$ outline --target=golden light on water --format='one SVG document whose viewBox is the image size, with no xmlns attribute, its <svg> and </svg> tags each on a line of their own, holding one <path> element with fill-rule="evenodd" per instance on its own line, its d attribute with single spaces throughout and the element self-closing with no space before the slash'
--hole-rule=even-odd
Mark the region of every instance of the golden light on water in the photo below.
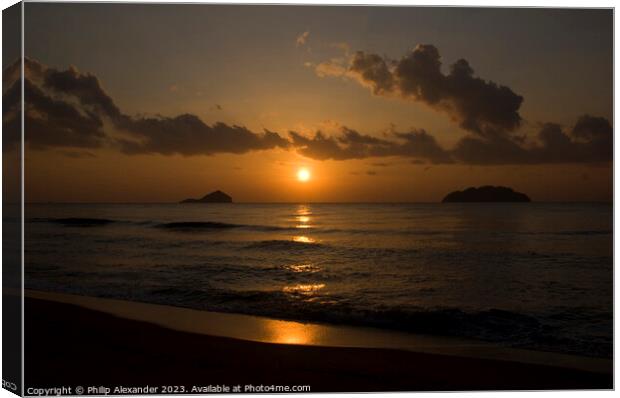
<svg viewBox="0 0 620 398">
<path fill-rule="evenodd" d="M 315 273 L 321 271 L 321 269 L 319 266 L 311 264 L 291 264 L 293 265 L 288 265 L 284 267 L 286 269 L 293 272 L 298 273 Z"/>
<path fill-rule="evenodd" d="M 310 180 L 311 176 L 311 175 L 310 171 L 306 168 L 300 168 L 297 173 L 297 177 L 298 181 L 302 182 L 306 182 Z"/>
<path fill-rule="evenodd" d="M 316 242 L 315 240 L 309 237 L 305 236 L 294 236 L 293 239 L 293 241 L 300 243 L 312 243 Z"/>
<path fill-rule="evenodd" d="M 296 222 L 295 228 L 300 229 L 309 229 L 315 227 L 310 223 L 312 220 L 312 212 L 308 206 L 304 205 L 299 205 L 295 212 L 295 216 L 294 219 Z M 299 235 L 301 236 L 294 236 L 293 241 L 301 243 L 313 243 L 317 241 L 307 236 Z"/>
<path fill-rule="evenodd" d="M 286 286 L 282 289 L 285 293 L 306 294 L 311 294 L 316 292 L 324 288 L 326 284 L 322 283 L 320 284 L 299 284 L 291 286 Z"/>
<path fill-rule="evenodd" d="M 295 221 L 297 222 L 296 228 L 311 228 L 312 226 L 310 225 L 312 212 L 310 211 L 309 207 L 304 205 L 300 205 L 296 211 Z"/>
<path fill-rule="evenodd" d="M 312 343 L 315 338 L 315 328 L 309 325 L 306 325 L 294 322 L 276 321 L 270 321 L 267 327 L 270 337 L 270 342 L 285 344 L 307 344 Z"/>
<path fill-rule="evenodd" d="M 311 220 L 311 217 L 306 215 L 301 215 L 294 217 L 297 222 L 296 228 L 301 229 L 308 229 L 313 227 L 309 224 Z"/>
<path fill-rule="evenodd" d="M 299 205 L 296 211 L 296 214 L 299 216 L 308 216 L 312 215 L 312 212 L 309 206 L 305 205 Z"/>
<path fill-rule="evenodd" d="M 308 223 L 310 221 L 310 217 L 308 216 L 298 216 L 297 219 L 300 223 Z"/>
</svg>

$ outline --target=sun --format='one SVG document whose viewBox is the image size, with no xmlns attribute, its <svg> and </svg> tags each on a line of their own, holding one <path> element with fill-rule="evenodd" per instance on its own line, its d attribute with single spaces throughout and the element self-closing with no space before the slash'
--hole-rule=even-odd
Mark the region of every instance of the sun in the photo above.
<svg viewBox="0 0 620 398">
<path fill-rule="evenodd" d="M 300 168 L 297 173 L 297 177 L 298 181 L 302 182 L 306 182 L 310 180 L 311 176 L 310 171 L 306 168 Z"/>
</svg>

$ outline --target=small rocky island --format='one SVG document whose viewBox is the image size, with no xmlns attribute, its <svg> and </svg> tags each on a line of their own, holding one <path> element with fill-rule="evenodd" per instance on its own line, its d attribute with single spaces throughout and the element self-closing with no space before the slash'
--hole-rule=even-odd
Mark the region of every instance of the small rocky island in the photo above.
<svg viewBox="0 0 620 398">
<path fill-rule="evenodd" d="M 510 188 L 499 186 L 483 186 L 478 188 L 472 187 L 468 188 L 462 191 L 454 191 L 445 196 L 442 201 L 443 203 L 454 202 L 531 202 L 530 198 L 525 194 L 517 192 Z"/>
<path fill-rule="evenodd" d="M 212 192 L 199 199 L 193 199 L 191 198 L 183 200 L 179 203 L 232 203 L 232 197 L 225 193 L 219 190 Z"/>
</svg>

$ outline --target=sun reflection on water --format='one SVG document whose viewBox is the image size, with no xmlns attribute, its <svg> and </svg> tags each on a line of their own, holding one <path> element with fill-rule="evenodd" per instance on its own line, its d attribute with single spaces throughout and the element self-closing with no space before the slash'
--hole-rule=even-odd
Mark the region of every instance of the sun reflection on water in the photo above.
<svg viewBox="0 0 620 398">
<path fill-rule="evenodd" d="M 298 222 L 303 223 L 307 223 L 309 222 L 311 218 L 308 216 L 297 216 L 296 219 Z"/>
<path fill-rule="evenodd" d="M 286 293 L 306 295 L 310 295 L 324 288 L 326 284 L 322 283 L 320 284 L 299 284 L 290 286 L 286 286 L 282 289 Z"/>
<path fill-rule="evenodd" d="M 300 243 L 315 243 L 316 241 L 315 239 L 305 236 L 294 236 L 293 239 L 293 241 Z"/>
<path fill-rule="evenodd" d="M 304 229 L 313 228 L 311 227 L 313 226 L 308 223 L 312 220 L 311 219 L 309 216 L 297 216 L 296 219 L 297 223 L 296 228 L 300 229 Z"/>
<path fill-rule="evenodd" d="M 309 207 L 310 206 L 303 205 L 299 205 L 299 206 L 296 211 L 296 214 L 299 216 L 307 216 L 312 215 L 312 213 Z"/>
<path fill-rule="evenodd" d="M 286 269 L 293 272 L 298 273 L 314 273 L 318 272 L 322 270 L 321 267 L 311 264 L 291 264 L 293 265 L 288 265 L 284 267 Z"/>
<path fill-rule="evenodd" d="M 310 223 L 312 219 L 310 216 L 312 213 L 308 207 L 302 205 L 297 209 L 295 218 L 296 224 L 295 228 L 302 229 L 307 229 L 312 227 Z"/>
<path fill-rule="evenodd" d="M 277 321 L 269 321 L 266 326 L 269 337 L 269 341 L 271 342 L 283 344 L 310 344 L 315 340 L 316 328 L 310 325 L 305 325 L 297 322 Z"/>
<path fill-rule="evenodd" d="M 294 219 L 296 223 L 294 228 L 301 229 L 309 229 L 314 227 L 311 225 L 312 217 L 311 218 L 312 212 L 308 206 L 304 205 L 299 205 L 295 212 L 295 216 Z"/>
</svg>

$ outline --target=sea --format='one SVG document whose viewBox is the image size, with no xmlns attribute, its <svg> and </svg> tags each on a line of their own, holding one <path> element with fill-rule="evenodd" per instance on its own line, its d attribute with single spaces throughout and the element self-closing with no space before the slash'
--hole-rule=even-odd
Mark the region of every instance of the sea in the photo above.
<svg viewBox="0 0 620 398">
<path fill-rule="evenodd" d="M 390 329 L 422 334 L 478 339 L 507 346 L 596 357 L 612 358 L 613 329 L 613 208 L 611 204 L 584 203 L 479 203 L 387 204 L 27 204 L 25 208 L 25 286 L 29 289 L 136 301 L 220 312 L 249 314 L 296 321 Z"/>
</svg>

